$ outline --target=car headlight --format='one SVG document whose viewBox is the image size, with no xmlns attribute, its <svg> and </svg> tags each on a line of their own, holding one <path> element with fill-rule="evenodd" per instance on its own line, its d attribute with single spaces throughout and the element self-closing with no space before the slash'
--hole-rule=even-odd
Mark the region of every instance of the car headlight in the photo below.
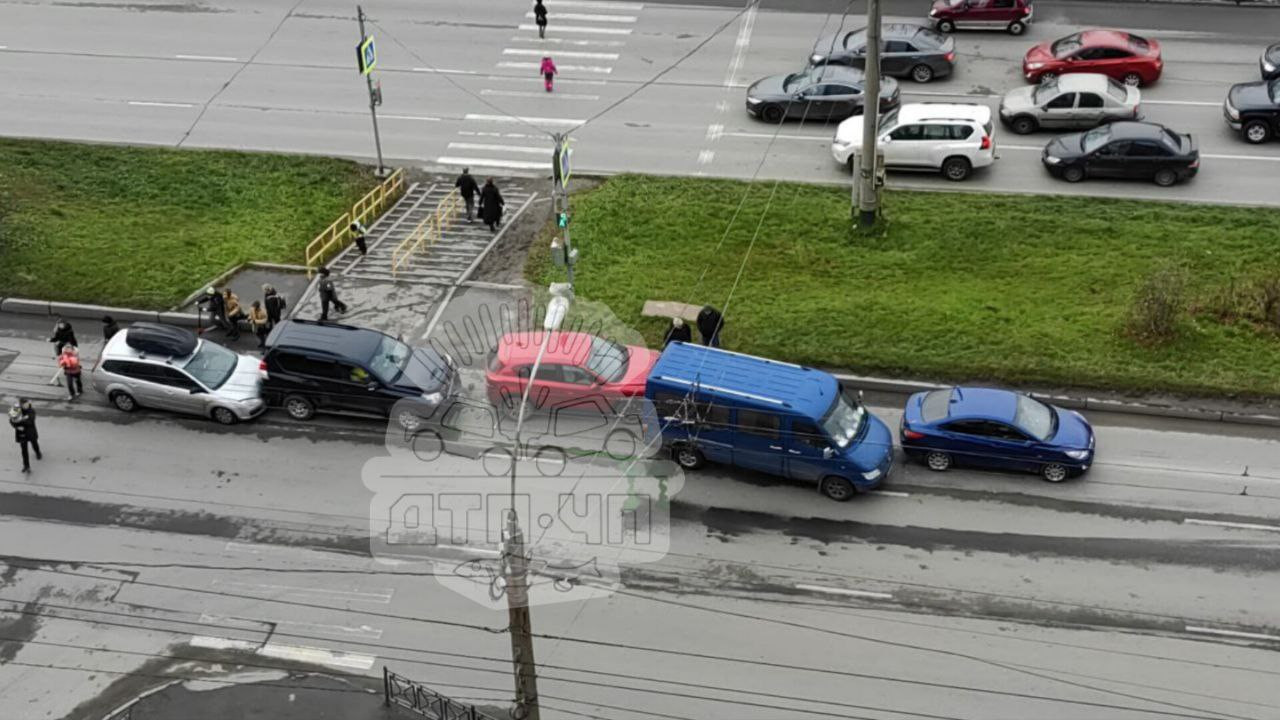
<svg viewBox="0 0 1280 720">
<path fill-rule="evenodd" d="M 1087 458 L 1089 454 L 1089 450 L 1071 450 L 1064 452 L 1066 456 L 1074 460 L 1083 460 Z"/>
<path fill-rule="evenodd" d="M 1238 120 L 1240 116 L 1238 110 L 1228 102 L 1224 105 L 1227 115 L 1233 120 Z"/>
<path fill-rule="evenodd" d="M 1044 67 L 1044 63 L 1040 62 L 1032 62 L 1027 64 L 1027 68 L 1031 70 L 1036 70 Z"/>
<path fill-rule="evenodd" d="M 1044 162 L 1051 165 L 1055 165 L 1059 164 L 1063 161 L 1055 156 L 1049 155 L 1044 157 Z"/>
<path fill-rule="evenodd" d="M 1263 67 L 1265 71 L 1269 73 L 1275 71 L 1276 65 L 1268 61 L 1263 60 Z"/>
<path fill-rule="evenodd" d="M 422 397 L 423 401 L 431 405 L 439 405 L 444 399 L 443 393 L 436 391 L 438 392 L 424 393 Z"/>
<path fill-rule="evenodd" d="M 752 105 L 756 105 L 761 103 L 762 101 L 761 99 L 749 96 L 748 96 L 746 100 L 747 104 Z"/>
<path fill-rule="evenodd" d="M 824 55 L 817 54 L 813 54 L 810 58 L 810 64 L 817 65 L 822 63 L 825 59 Z"/>
<path fill-rule="evenodd" d="M 865 480 L 869 481 L 873 481 L 880 477 L 882 473 L 878 468 L 862 474 Z"/>
<path fill-rule="evenodd" d="M 931 9 L 929 13 L 929 17 L 937 17 L 938 13 L 936 9 Z"/>
</svg>

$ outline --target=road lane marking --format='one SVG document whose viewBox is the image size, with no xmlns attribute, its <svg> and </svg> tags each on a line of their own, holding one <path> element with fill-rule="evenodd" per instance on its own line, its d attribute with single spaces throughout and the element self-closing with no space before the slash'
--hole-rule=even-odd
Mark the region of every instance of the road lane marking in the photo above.
<svg viewBox="0 0 1280 720">
<path fill-rule="evenodd" d="M 708 126 L 707 132 L 705 138 L 707 142 L 712 142 L 718 139 L 724 134 L 724 128 L 723 124 L 715 124 L 713 123 Z"/>
<path fill-rule="evenodd" d="M 637 16 L 604 14 L 572 13 L 557 13 L 555 16 L 557 20 L 561 19 L 570 21 L 587 22 L 605 22 L 628 23 L 636 23 Z M 534 19 L 535 15 L 533 12 L 526 12 L 525 19 Z M 560 26 L 550 26 L 554 29 Z"/>
<path fill-rule="evenodd" d="M 199 623 L 221 626 L 236 623 L 246 623 L 254 625 L 259 629 L 264 626 L 281 628 L 285 626 L 309 630 L 344 637 L 356 637 L 376 640 L 381 638 L 383 630 L 365 625 L 355 627 L 300 621 L 258 619 L 203 613 L 199 618 Z"/>
<path fill-rule="evenodd" d="M 239 60 L 235 57 L 223 56 L 189 55 L 179 54 L 174 56 L 175 58 L 187 60 L 209 61 L 228 62 L 236 62 Z"/>
<path fill-rule="evenodd" d="M 602 80 L 579 78 L 566 79 L 560 80 L 560 84 L 564 87 L 575 87 L 579 85 L 598 85 L 602 86 L 610 84 L 608 80 Z M 528 85 L 529 81 L 528 77 L 506 75 L 489 75 L 484 79 L 495 82 L 516 82 Z"/>
<path fill-rule="evenodd" d="M 823 593 L 875 599 L 893 599 L 892 594 L 878 592 L 854 590 L 816 585 L 800 584 L 793 586 L 797 589 Z"/>
<path fill-rule="evenodd" d="M 603 2 L 599 0 L 556 0 L 555 5 L 557 8 L 564 7 L 571 7 L 587 9 L 614 10 L 626 12 L 640 12 L 645 7 L 642 3 L 612 2 Z M 561 17 L 557 15 L 554 17 Z"/>
<path fill-rule="evenodd" d="M 376 657 L 372 655 L 336 651 L 320 648 L 269 643 L 256 653 L 261 656 L 356 670 L 367 670 L 376 662 Z"/>
<path fill-rule="evenodd" d="M 629 35 L 633 32 L 631 28 L 616 28 L 581 26 L 570 26 L 554 25 L 554 32 L 560 33 L 583 34 Z M 519 24 L 518 29 L 524 31 L 536 31 L 538 26 L 531 24 Z"/>
<path fill-rule="evenodd" d="M 503 90 L 481 89 L 480 95 L 511 97 L 542 97 L 549 95 L 545 92 L 507 91 Z M 554 96 L 561 99 L 580 100 L 599 100 L 599 95 L 562 93 L 556 92 Z"/>
<path fill-rule="evenodd" d="M 312 595 L 344 600 L 382 604 L 389 604 L 394 594 L 394 589 L 379 589 L 375 591 L 352 591 L 310 587 L 260 583 L 250 583 L 234 581 L 223 581 L 215 579 L 211 585 L 244 591 L 251 590 L 271 592 L 280 595 Z"/>
<path fill-rule="evenodd" d="M 1244 639 L 1263 640 L 1267 641 L 1280 642 L 1280 636 L 1230 630 L 1192 626 L 1185 626 L 1185 631 L 1191 633 L 1206 634 Z"/>
<path fill-rule="evenodd" d="M 484 132 L 480 131 L 459 130 L 458 134 L 462 136 L 479 137 L 512 138 L 546 140 L 548 136 L 523 133 Z M 577 137 L 570 137 L 568 142 L 575 143 L 579 142 Z"/>
<path fill-rule="evenodd" d="M 1002 98 L 1003 94 L 991 93 L 951 92 L 941 91 L 911 90 L 904 90 L 902 95 L 909 95 L 967 98 Z M 1139 104 L 1146 105 L 1170 105 L 1216 107 L 1220 107 L 1223 103 L 1214 101 L 1168 100 L 1160 100 L 1143 98 Z"/>
<path fill-rule="evenodd" d="M 129 101 L 128 104 L 132 106 L 157 107 L 182 108 L 191 108 L 195 106 L 191 104 L 181 103 L 154 102 L 146 101 Z"/>
<path fill-rule="evenodd" d="M 383 119 L 408 120 L 418 121 L 437 122 L 441 122 L 443 118 L 424 116 L 392 115 L 380 115 L 379 117 Z"/>
<path fill-rule="evenodd" d="M 1280 162 L 1280 156 L 1256 156 L 1200 153 L 1202 158 L 1249 161 Z"/>
<path fill-rule="evenodd" d="M 910 497 L 910 493 L 896 491 L 876 490 L 868 491 L 868 494 L 892 497 L 896 497 L 903 498 Z"/>
<path fill-rule="evenodd" d="M 559 71 L 585 72 L 599 74 L 612 74 L 612 67 L 608 66 L 577 65 L 569 64 L 561 64 L 556 66 Z M 505 61 L 496 63 L 495 67 L 515 69 L 540 69 L 540 63 L 534 62 L 525 62 Z"/>
<path fill-rule="evenodd" d="M 450 142 L 447 147 L 451 150 L 455 149 L 464 150 L 474 150 L 521 153 L 550 156 L 552 149 L 544 147 L 515 146 L 492 144 L 485 144 L 458 142 Z"/>
<path fill-rule="evenodd" d="M 777 139 L 822 141 L 827 142 L 831 141 L 831 136 L 788 135 L 780 133 L 776 135 Z M 732 132 L 723 132 L 723 136 L 751 138 L 756 138 L 771 139 L 776 136 L 772 133 Z"/>
<path fill-rule="evenodd" d="M 1142 99 L 1139 104 L 1164 105 L 1177 105 L 1194 106 L 1221 107 L 1223 102 L 1189 101 L 1167 100 L 1154 100 Z"/>
<path fill-rule="evenodd" d="M 745 59 L 746 51 L 750 43 L 759 3 L 753 3 L 744 17 L 735 42 L 734 50 L 729 63 L 723 85 L 727 88 L 732 87 L 736 81 L 736 77 Z"/>
<path fill-rule="evenodd" d="M 510 42 L 521 42 L 536 43 L 540 45 L 549 44 L 566 45 L 584 47 L 590 46 L 603 47 L 620 47 L 625 45 L 625 41 L 611 40 L 596 40 L 576 39 L 554 38 L 537 38 L 525 36 L 515 36 L 510 39 Z"/>
<path fill-rule="evenodd" d="M 512 116 L 468 113 L 464 116 L 464 120 L 469 120 L 487 122 L 522 122 L 536 125 L 540 123 L 549 124 L 578 125 L 586 121 L 579 119 L 535 117 L 531 116 Z"/>
<path fill-rule="evenodd" d="M 699 165 L 705 165 L 710 163 L 714 160 L 715 152 L 711 150 L 702 150 L 699 154 L 697 161 Z"/>
<path fill-rule="evenodd" d="M 1223 527 L 1227 528 L 1276 532 L 1280 532 L 1280 526 L 1261 524 L 1245 523 L 1222 521 L 1209 520 L 1194 518 L 1184 518 L 1183 523 L 1195 525 Z"/>
<path fill-rule="evenodd" d="M 451 165 L 506 168 L 527 169 L 545 169 L 549 167 L 550 160 L 537 162 L 531 161 L 507 160 L 495 158 L 475 158 L 443 156 L 436 159 L 436 163 L 442 165 Z"/>
<path fill-rule="evenodd" d="M 999 150 L 1004 149 L 1026 151 L 1035 151 L 1039 152 L 1044 150 L 1044 146 L 1027 146 L 1019 145 L 1001 144 L 997 143 L 996 149 Z"/>
<path fill-rule="evenodd" d="M 563 57 L 593 59 L 616 60 L 620 57 L 618 53 L 593 52 L 573 51 L 557 51 L 556 58 Z M 547 51 L 540 49 L 506 48 L 502 51 L 504 55 L 542 56 L 546 55 Z"/>
<path fill-rule="evenodd" d="M 478 75 L 480 71 L 442 68 L 420 67 L 415 67 L 411 69 L 414 72 L 448 74 Z"/>
</svg>

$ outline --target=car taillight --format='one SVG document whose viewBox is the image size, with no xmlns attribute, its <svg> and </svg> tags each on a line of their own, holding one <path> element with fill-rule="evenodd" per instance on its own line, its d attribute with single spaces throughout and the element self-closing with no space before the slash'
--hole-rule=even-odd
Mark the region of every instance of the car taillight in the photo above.
<svg viewBox="0 0 1280 720">
<path fill-rule="evenodd" d="M 922 439 L 926 436 L 922 433 L 910 430 L 903 430 L 903 437 L 907 439 L 914 440 L 918 440 Z"/>
<path fill-rule="evenodd" d="M 620 389 L 620 394 L 627 397 L 634 397 L 643 395 L 644 391 L 644 386 L 625 386 Z"/>
<path fill-rule="evenodd" d="M 259 374 L 262 379 L 268 379 L 268 367 L 265 358 L 261 359 L 258 368 Z"/>
<path fill-rule="evenodd" d="M 987 150 L 991 148 L 991 137 L 988 135 L 984 135 L 981 140 L 980 150 Z"/>
<path fill-rule="evenodd" d="M 1200 161 L 1198 157 L 1188 166 L 1192 169 L 1198 169 L 1200 162 Z"/>
<path fill-rule="evenodd" d="M 950 63 L 955 61 L 956 54 L 953 50 L 945 55 L 945 60 Z"/>
<path fill-rule="evenodd" d="M 1021 12 L 1024 16 L 1031 14 L 1032 10 L 1030 5 L 1026 5 L 1021 8 Z"/>
</svg>

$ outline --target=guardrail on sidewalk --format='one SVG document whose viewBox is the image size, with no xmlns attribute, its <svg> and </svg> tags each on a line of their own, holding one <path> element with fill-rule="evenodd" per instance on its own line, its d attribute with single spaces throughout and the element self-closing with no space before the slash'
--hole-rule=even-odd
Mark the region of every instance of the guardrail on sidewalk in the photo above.
<svg viewBox="0 0 1280 720">
<path fill-rule="evenodd" d="M 305 263 L 310 277 L 312 272 L 353 239 L 349 228 L 352 222 L 363 222 L 372 216 L 376 217 L 386 210 L 404 191 L 404 169 L 398 169 L 384 181 L 355 203 L 350 211 L 344 213 L 307 245 L 305 252 Z"/>
<path fill-rule="evenodd" d="M 455 220 L 459 213 L 463 202 L 456 188 L 448 193 L 438 204 L 436 210 L 422 221 L 395 249 L 392 254 L 391 268 L 393 276 L 398 272 L 401 266 L 408 263 L 416 253 L 425 251 L 441 239 L 444 227 Z"/>
<path fill-rule="evenodd" d="M 391 672 L 384 665 L 384 703 L 388 708 L 394 704 L 415 712 L 431 720 L 497 720 L 494 717 L 478 710 L 473 706 L 455 701 L 409 679 Z"/>
</svg>

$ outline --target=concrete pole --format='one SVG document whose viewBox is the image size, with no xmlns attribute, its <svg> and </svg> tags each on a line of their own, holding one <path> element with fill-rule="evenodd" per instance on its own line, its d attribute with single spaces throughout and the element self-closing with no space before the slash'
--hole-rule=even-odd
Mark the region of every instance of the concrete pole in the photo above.
<svg viewBox="0 0 1280 720">
<path fill-rule="evenodd" d="M 880 80 L 881 26 L 880 0 L 868 0 L 867 42 L 867 57 L 865 67 L 864 119 L 861 157 L 857 167 L 860 186 L 859 197 L 859 226 L 866 227 L 874 226 L 879 208 L 879 194 L 876 182 L 877 145 Z"/>
<path fill-rule="evenodd" d="M 376 113 L 376 106 L 372 76 L 370 72 L 366 77 L 374 134 L 378 165 L 376 176 L 380 178 L 388 176 L 388 172 L 383 162 L 379 131 Z M 358 4 L 357 8 L 360 38 L 362 43 L 366 38 L 364 22 L 365 18 L 362 8 Z"/>
</svg>

